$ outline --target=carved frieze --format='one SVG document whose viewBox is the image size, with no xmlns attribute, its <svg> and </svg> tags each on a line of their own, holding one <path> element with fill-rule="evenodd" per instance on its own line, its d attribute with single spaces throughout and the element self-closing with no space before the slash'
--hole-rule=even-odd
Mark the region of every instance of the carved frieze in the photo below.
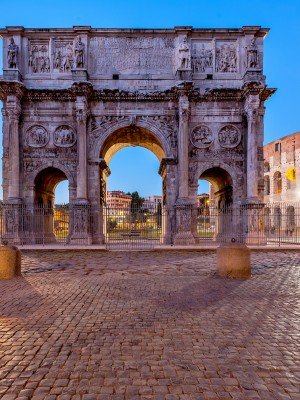
<svg viewBox="0 0 300 400">
<path fill-rule="evenodd" d="M 10 39 L 10 44 L 8 45 L 7 52 L 7 62 L 8 68 L 17 68 L 18 60 L 18 47 L 15 43 L 13 38 Z"/>
<path fill-rule="evenodd" d="M 193 41 L 192 54 L 192 71 L 195 73 L 208 73 L 212 72 L 213 68 L 213 55 L 212 44 L 209 42 L 197 41 Z"/>
<path fill-rule="evenodd" d="M 213 135 L 210 129 L 210 128 L 205 125 L 201 125 L 194 128 L 191 134 L 191 141 L 194 146 L 198 148 L 204 148 L 208 147 L 212 144 L 213 140 Z"/>
<path fill-rule="evenodd" d="M 26 139 L 28 146 L 35 148 L 38 148 L 43 147 L 47 145 L 49 141 L 49 134 L 45 128 L 43 126 L 39 125 L 33 125 L 27 130 L 26 135 Z"/>
<path fill-rule="evenodd" d="M 29 51 L 28 62 L 29 72 L 34 73 L 50 73 L 50 64 L 49 45 L 49 41 L 29 41 Z"/>
<path fill-rule="evenodd" d="M 241 138 L 241 134 L 240 132 L 235 126 L 231 125 L 227 125 L 223 127 L 222 127 L 218 134 L 218 140 L 220 145 L 225 148 L 233 148 L 237 146 L 240 142 Z"/>
<path fill-rule="evenodd" d="M 236 42 L 216 42 L 216 58 L 215 71 L 218 72 L 230 73 L 237 72 L 237 51 Z"/>
<path fill-rule="evenodd" d="M 69 147 L 73 146 L 76 142 L 76 134 L 74 130 L 70 126 L 66 125 L 62 125 L 55 129 L 53 140 L 54 145 L 58 146 L 59 147 Z"/>
</svg>

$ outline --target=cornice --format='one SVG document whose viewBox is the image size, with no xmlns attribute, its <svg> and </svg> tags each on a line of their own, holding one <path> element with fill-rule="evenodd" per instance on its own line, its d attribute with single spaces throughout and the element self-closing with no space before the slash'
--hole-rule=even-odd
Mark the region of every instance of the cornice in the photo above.
<svg viewBox="0 0 300 400">
<path fill-rule="evenodd" d="M 213 89 L 203 93 L 188 82 L 183 85 L 175 86 L 165 91 L 145 92 L 116 90 L 104 89 L 100 90 L 94 89 L 91 83 L 87 82 L 82 82 L 74 83 L 69 89 L 26 89 L 22 83 L 15 81 L 0 81 L 0 99 L 3 100 L 9 95 L 16 95 L 19 99 L 23 98 L 29 101 L 75 101 L 78 96 L 83 96 L 89 101 L 105 101 L 109 102 L 130 101 L 177 101 L 182 94 L 186 94 L 190 101 L 196 102 L 201 101 L 209 102 L 212 101 L 242 101 L 249 95 L 258 95 L 262 102 L 266 100 L 277 90 L 273 88 L 268 88 L 263 82 L 248 82 L 243 87 L 234 89 L 226 88 L 221 88 Z"/>
<path fill-rule="evenodd" d="M 26 89 L 24 85 L 20 82 L 16 81 L 8 81 L 0 80 L 0 100 L 4 100 L 10 95 L 14 95 L 21 99 L 24 95 L 26 91 Z"/>
</svg>

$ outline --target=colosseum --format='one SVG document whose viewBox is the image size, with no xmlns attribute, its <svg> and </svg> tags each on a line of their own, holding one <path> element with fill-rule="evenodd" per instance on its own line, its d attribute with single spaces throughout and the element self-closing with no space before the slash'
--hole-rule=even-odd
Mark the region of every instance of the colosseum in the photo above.
<svg viewBox="0 0 300 400">
<path fill-rule="evenodd" d="M 291 203 L 300 202 L 300 186 L 299 182 L 300 176 L 300 132 L 297 132 L 278 139 L 264 146 L 264 203 Z"/>
</svg>

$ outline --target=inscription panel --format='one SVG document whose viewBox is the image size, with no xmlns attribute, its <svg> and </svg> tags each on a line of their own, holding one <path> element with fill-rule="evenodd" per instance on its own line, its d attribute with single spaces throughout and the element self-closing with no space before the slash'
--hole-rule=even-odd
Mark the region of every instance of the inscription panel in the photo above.
<svg viewBox="0 0 300 400">
<path fill-rule="evenodd" d="M 89 58 L 91 72 L 93 75 L 122 74 L 132 74 L 163 73 L 167 74 L 173 72 L 174 42 L 173 37 L 122 37 L 118 38 L 110 37 L 95 37 L 90 40 L 89 48 L 90 60 Z"/>
</svg>

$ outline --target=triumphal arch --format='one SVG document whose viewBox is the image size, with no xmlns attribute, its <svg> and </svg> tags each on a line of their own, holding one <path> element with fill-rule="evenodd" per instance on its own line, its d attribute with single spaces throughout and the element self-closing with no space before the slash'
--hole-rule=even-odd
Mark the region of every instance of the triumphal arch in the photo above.
<svg viewBox="0 0 300 400">
<path fill-rule="evenodd" d="M 151 150 L 160 160 L 159 172 L 163 183 L 163 206 L 171 211 L 164 222 L 164 243 L 187 244 L 195 242 L 193 223 L 193 206 L 196 200 L 198 178 L 210 180 L 218 206 L 237 205 L 257 206 L 263 198 L 263 136 L 264 102 L 275 90 L 267 88 L 263 71 L 263 40 L 269 30 L 258 26 L 245 26 L 239 29 L 196 29 L 189 26 L 179 26 L 172 29 L 100 29 L 87 26 L 75 26 L 67 29 L 32 29 L 20 27 L 7 27 L 0 30 L 4 42 L 3 49 L 4 70 L 0 80 L 0 98 L 3 102 L 3 179 L 4 201 L 10 208 L 6 220 L 7 237 L 14 230 L 14 240 L 26 232 L 26 219 L 19 217 L 18 210 L 31 210 L 34 206 L 53 205 L 53 189 L 62 180 L 68 179 L 70 204 L 72 211 L 69 236 L 70 242 L 102 243 L 105 239 L 103 216 L 110 159 L 120 149 L 129 145 L 139 145 Z M 27 229 L 28 241 L 34 241 L 34 231 Z"/>
</svg>

